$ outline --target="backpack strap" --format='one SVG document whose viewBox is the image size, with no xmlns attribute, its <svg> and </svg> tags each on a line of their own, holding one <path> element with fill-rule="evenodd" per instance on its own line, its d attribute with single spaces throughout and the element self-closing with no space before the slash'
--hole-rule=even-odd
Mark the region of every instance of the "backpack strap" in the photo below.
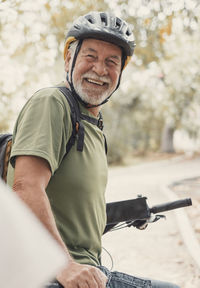
<svg viewBox="0 0 200 288">
<path fill-rule="evenodd" d="M 77 150 L 81 152 L 83 151 L 84 139 L 85 132 L 83 123 L 81 121 L 81 114 L 78 102 L 77 101 L 71 94 L 70 90 L 65 87 L 57 87 L 63 94 L 66 98 L 68 101 L 71 111 L 72 128 L 73 128 L 72 134 L 67 144 L 66 150 L 66 154 L 68 153 L 72 146 L 73 145 L 75 144 L 76 136 L 77 134 Z"/>
<path fill-rule="evenodd" d="M 84 126 L 81 120 L 85 120 L 90 123 L 99 127 L 99 129 L 103 130 L 103 120 L 101 112 L 100 115 L 99 119 L 96 119 L 87 115 L 81 113 L 78 101 L 73 96 L 68 88 L 56 86 L 63 94 L 66 98 L 67 99 L 70 106 L 71 112 L 72 127 L 73 129 L 72 134 L 67 144 L 66 150 L 66 154 L 68 153 L 71 148 L 75 143 L 76 138 L 77 136 L 77 150 L 81 152 L 83 151 L 84 141 L 84 137 L 85 133 Z M 107 145 L 105 136 L 104 134 L 105 142 L 105 149 L 107 155 Z"/>
<path fill-rule="evenodd" d="M 96 119 L 89 116 L 81 113 L 80 118 L 83 120 L 85 120 L 91 123 L 92 124 L 97 125 L 95 126 L 99 127 L 99 129 L 103 130 L 104 125 L 103 124 L 103 118 L 101 112 L 99 114 L 99 119 Z"/>
<path fill-rule="evenodd" d="M 10 156 L 11 149 L 12 143 L 12 134 L 0 134 L 0 169 L 0 176 L 6 183 L 7 179 L 7 173 Z"/>
</svg>

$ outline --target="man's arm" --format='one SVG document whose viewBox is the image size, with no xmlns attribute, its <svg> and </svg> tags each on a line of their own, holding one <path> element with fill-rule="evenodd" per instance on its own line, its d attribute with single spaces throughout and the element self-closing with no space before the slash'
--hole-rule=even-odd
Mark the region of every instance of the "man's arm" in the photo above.
<svg viewBox="0 0 200 288">
<path fill-rule="evenodd" d="M 15 175 L 14 180 L 13 189 L 18 195 L 30 208 L 33 212 L 45 226 L 61 246 L 65 249 L 65 245 L 58 232 L 55 222 L 48 199 L 45 190 L 49 181 L 51 177 L 51 173 L 50 168 L 47 162 L 43 159 L 38 157 L 28 156 L 21 156 L 16 158 Z"/>
<path fill-rule="evenodd" d="M 31 156 L 18 156 L 16 159 L 14 180 L 13 189 L 18 195 L 29 207 L 38 218 L 52 235 L 63 249 L 69 262 L 68 266 L 60 272 L 57 276 L 58 281 L 65 287 L 70 288 L 81 287 L 79 288 L 88 286 L 91 288 L 95 287 L 102 288 L 106 286 L 106 277 L 100 270 L 88 265 L 81 265 L 75 262 L 71 257 L 66 246 L 61 237 L 58 231 L 48 198 L 45 190 L 48 184 L 51 177 L 51 171 L 48 162 L 44 159 L 39 157 Z"/>
</svg>

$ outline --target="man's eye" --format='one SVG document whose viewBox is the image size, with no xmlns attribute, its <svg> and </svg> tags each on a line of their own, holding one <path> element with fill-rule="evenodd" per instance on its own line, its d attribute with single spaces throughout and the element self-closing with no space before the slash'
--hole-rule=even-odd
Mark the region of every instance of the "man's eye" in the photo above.
<svg viewBox="0 0 200 288">
<path fill-rule="evenodd" d="M 88 54 L 87 57 L 91 59 L 94 59 L 96 57 L 94 55 L 90 54 Z"/>
<path fill-rule="evenodd" d="M 112 65 L 117 65 L 117 64 L 114 60 L 110 59 L 108 59 L 107 62 Z"/>
</svg>

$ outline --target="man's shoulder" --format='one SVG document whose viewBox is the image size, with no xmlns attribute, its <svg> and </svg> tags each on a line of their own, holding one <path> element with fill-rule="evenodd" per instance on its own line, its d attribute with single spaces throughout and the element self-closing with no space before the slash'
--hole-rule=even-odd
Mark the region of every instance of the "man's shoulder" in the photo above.
<svg viewBox="0 0 200 288">
<path fill-rule="evenodd" d="M 59 117 L 63 117 L 63 115 L 66 115 L 67 119 L 69 118 L 71 113 L 71 109 L 69 104 L 62 92 L 55 86 L 56 87 L 51 86 L 53 87 L 48 87 L 42 88 L 36 91 L 29 99 L 25 104 L 22 109 L 18 116 L 18 122 L 25 115 L 35 114 L 36 112 L 40 111 L 40 113 L 45 114 L 49 114 L 49 110 L 50 111 Z"/>
<path fill-rule="evenodd" d="M 51 104 L 49 103 L 60 105 L 64 106 L 62 107 L 68 110 L 70 109 L 68 101 L 65 96 L 60 90 L 59 88 L 61 87 L 65 87 L 65 86 L 62 82 L 60 85 L 45 87 L 40 89 L 36 91 L 30 99 L 30 102 L 39 101 Z"/>
<path fill-rule="evenodd" d="M 40 89 L 35 92 L 33 96 L 39 98 L 55 99 L 56 101 L 56 99 L 61 101 L 65 98 L 63 94 L 60 90 L 59 87 L 65 87 L 63 86 L 48 86 L 50 87 L 45 87 Z"/>
</svg>

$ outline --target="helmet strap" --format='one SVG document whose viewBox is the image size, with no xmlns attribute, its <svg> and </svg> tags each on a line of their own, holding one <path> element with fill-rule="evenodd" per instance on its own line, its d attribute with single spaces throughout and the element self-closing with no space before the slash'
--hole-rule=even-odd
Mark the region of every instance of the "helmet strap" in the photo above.
<svg viewBox="0 0 200 288">
<path fill-rule="evenodd" d="M 122 72 L 125 64 L 126 58 L 126 56 L 124 52 L 122 50 L 122 62 L 121 69 L 117 85 L 115 89 L 111 94 L 111 95 L 106 98 L 103 102 L 98 105 L 99 106 L 104 104 L 108 102 L 113 93 L 119 88 L 121 80 Z"/>
</svg>

